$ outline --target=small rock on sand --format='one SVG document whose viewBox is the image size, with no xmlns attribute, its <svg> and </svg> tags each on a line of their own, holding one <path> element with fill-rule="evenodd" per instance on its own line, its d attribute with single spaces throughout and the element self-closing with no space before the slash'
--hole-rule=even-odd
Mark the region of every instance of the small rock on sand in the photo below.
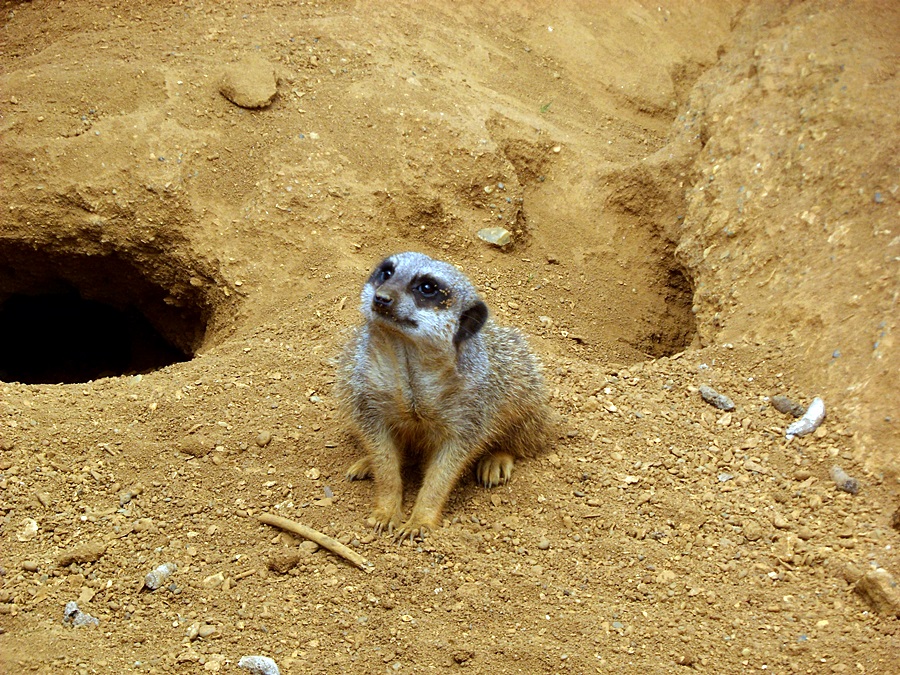
<svg viewBox="0 0 900 675">
<path fill-rule="evenodd" d="M 702 385 L 698 388 L 702 398 L 708 403 L 718 409 L 725 411 L 734 411 L 735 405 L 730 398 L 718 392 L 708 385 Z"/>
<path fill-rule="evenodd" d="M 900 587 L 892 575 L 886 569 L 879 568 L 866 573 L 856 584 L 854 590 L 868 601 L 877 612 L 883 615 L 900 617 Z"/>
<path fill-rule="evenodd" d="M 269 62 L 254 56 L 245 58 L 225 68 L 219 90 L 224 97 L 233 103 L 243 108 L 256 109 L 265 107 L 271 103 L 277 92 L 277 84 L 273 67 Z"/>
<path fill-rule="evenodd" d="M 848 475 L 841 467 L 834 465 L 830 471 L 830 476 L 839 490 L 855 495 L 859 492 L 859 485 L 858 480 Z"/>
<path fill-rule="evenodd" d="M 213 445 L 212 441 L 205 436 L 191 434 L 184 437 L 179 444 L 179 450 L 194 457 L 202 457 L 209 453 L 212 449 Z"/>
<path fill-rule="evenodd" d="M 97 561 L 105 553 L 106 545 L 104 542 L 96 541 L 82 543 L 60 555 L 57 562 L 62 567 L 66 567 L 73 563 L 84 563 Z"/>
<path fill-rule="evenodd" d="M 84 626 L 95 626 L 99 624 L 99 620 L 87 613 L 81 611 L 75 601 L 70 601 L 65 605 L 63 622 L 76 628 Z"/>
<path fill-rule="evenodd" d="M 496 227 L 486 228 L 478 231 L 477 236 L 484 241 L 499 247 L 503 247 L 511 242 L 511 233 L 504 228 Z"/>
<path fill-rule="evenodd" d="M 238 667 L 246 669 L 255 675 L 280 675 L 280 671 L 275 661 L 268 657 L 260 656 L 243 656 L 238 663 Z"/>
<path fill-rule="evenodd" d="M 784 414 L 789 414 L 796 418 L 802 417 L 805 412 L 805 408 L 800 404 L 793 401 L 787 397 L 782 395 L 776 395 L 771 398 L 771 404 L 775 409 Z"/>
<path fill-rule="evenodd" d="M 146 575 L 144 582 L 145 587 L 152 591 L 162 587 L 171 574 L 177 570 L 177 564 L 173 562 L 163 564 L 159 566 Z"/>
</svg>

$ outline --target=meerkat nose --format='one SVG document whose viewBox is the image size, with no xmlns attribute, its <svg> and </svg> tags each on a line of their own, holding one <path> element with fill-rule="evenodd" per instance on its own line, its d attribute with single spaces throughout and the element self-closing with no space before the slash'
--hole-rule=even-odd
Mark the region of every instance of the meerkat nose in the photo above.
<svg viewBox="0 0 900 675">
<path fill-rule="evenodd" d="M 373 299 L 373 306 L 377 309 L 387 309 L 393 304 L 394 298 L 386 293 L 377 290 Z"/>
</svg>

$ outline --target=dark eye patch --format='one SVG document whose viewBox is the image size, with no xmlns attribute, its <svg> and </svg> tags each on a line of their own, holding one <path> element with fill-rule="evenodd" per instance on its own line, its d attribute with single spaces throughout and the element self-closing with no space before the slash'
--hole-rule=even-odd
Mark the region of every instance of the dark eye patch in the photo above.
<svg viewBox="0 0 900 675">
<path fill-rule="evenodd" d="M 368 283 L 379 285 L 383 283 L 393 276 L 395 269 L 394 263 L 389 259 L 384 259 L 375 269 L 370 276 Z"/>
<path fill-rule="evenodd" d="M 445 309 L 450 306 L 452 295 L 449 289 L 431 276 L 425 275 L 414 278 L 410 285 L 410 289 L 413 296 L 418 307 L 423 308 Z"/>
</svg>

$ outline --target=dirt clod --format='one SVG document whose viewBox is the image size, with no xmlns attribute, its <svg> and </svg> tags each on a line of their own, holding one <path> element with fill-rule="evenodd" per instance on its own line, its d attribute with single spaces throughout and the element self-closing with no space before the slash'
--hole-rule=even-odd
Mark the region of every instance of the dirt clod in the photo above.
<svg viewBox="0 0 900 675">
<path fill-rule="evenodd" d="M 212 450 L 214 445 L 210 439 L 205 436 L 197 434 L 192 434 L 183 438 L 180 442 L 178 448 L 183 452 L 194 457 L 202 457 L 206 455 Z"/>
<path fill-rule="evenodd" d="M 854 590 L 868 601 L 877 612 L 885 616 L 900 617 L 900 587 L 891 573 L 882 568 L 878 568 L 867 573 L 856 583 Z"/>
<path fill-rule="evenodd" d="M 253 109 L 264 108 L 271 103 L 277 92 L 277 85 L 273 68 L 270 63 L 257 57 L 246 57 L 237 63 L 226 66 L 223 73 L 219 91 L 223 96 L 236 105 L 244 108 Z"/>
<path fill-rule="evenodd" d="M 105 553 L 107 546 L 104 542 L 95 541 L 82 543 L 67 551 L 61 554 L 57 560 L 59 567 L 67 567 L 74 563 L 85 563 L 94 562 L 100 559 Z"/>
</svg>

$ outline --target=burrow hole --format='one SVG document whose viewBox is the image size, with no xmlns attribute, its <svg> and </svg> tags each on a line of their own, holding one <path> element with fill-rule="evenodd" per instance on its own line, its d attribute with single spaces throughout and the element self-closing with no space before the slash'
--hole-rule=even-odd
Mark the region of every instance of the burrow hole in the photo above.
<svg viewBox="0 0 900 675">
<path fill-rule="evenodd" d="M 201 279 L 169 261 L 154 261 L 154 256 L 112 251 L 93 255 L 71 250 L 46 251 L 19 241 L 0 240 L 0 377 L 1 381 L 29 384 L 82 383 L 100 378 L 145 373 L 192 359 L 205 338 L 212 309 Z"/>
</svg>

